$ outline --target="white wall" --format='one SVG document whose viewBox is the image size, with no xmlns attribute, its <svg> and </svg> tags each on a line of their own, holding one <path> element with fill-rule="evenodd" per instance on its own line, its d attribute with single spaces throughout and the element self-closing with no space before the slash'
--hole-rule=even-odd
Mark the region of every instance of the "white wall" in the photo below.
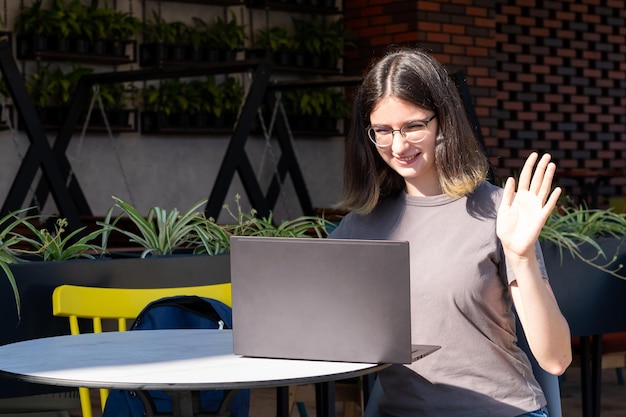
<svg viewBox="0 0 626 417">
<path fill-rule="evenodd" d="M 103 215 L 112 204 L 111 196 L 116 195 L 132 203 L 143 212 L 154 206 L 184 210 L 196 202 L 209 196 L 228 143 L 227 137 L 150 136 L 133 133 L 118 134 L 111 138 L 102 134 L 87 134 L 83 139 L 78 131 L 73 137 L 67 155 L 94 215 Z M 331 207 L 339 200 L 341 192 L 343 149 L 343 138 L 295 138 L 294 146 L 314 207 Z M 29 143 L 24 131 L 0 130 L 0 200 L 4 201 Z M 265 140 L 260 137 L 250 137 L 247 146 L 247 153 L 265 188 L 273 170 L 271 153 L 266 151 Z M 168 20 L 190 20 L 190 16 L 196 15 L 207 19 L 211 11 L 219 13 L 224 9 L 211 6 L 174 4 L 163 1 L 161 5 L 162 14 Z M 276 219 L 295 217 L 302 214 L 292 185 L 288 179 L 284 185 L 284 191 L 274 211 Z M 238 18 L 253 19 L 255 28 L 267 23 L 267 18 L 289 20 L 291 15 L 276 12 L 269 15 L 262 11 L 248 12 L 244 7 L 234 7 Z M 128 11 L 130 5 L 134 14 L 140 17 L 142 12 L 141 0 L 118 0 L 118 10 Z M 248 206 L 244 191 L 237 177 L 232 184 L 226 203 L 234 206 L 234 196 L 238 193 L 243 196 L 244 209 Z M 19 9 L 19 1 L 9 1 L 6 19 L 10 30 Z M 43 211 L 53 214 L 57 212 L 54 204 L 50 200 Z M 275 158 L 280 158 L 280 153 L 276 141 L 272 140 Z M 95 67 L 96 72 L 111 71 L 112 67 Z M 157 2 L 148 0 L 147 7 L 157 7 Z M 50 132 L 50 142 L 54 140 L 55 133 Z M 228 221 L 227 217 L 221 216 L 219 220 Z M 133 69 L 136 65 L 120 69 Z M 25 201 L 24 208 L 31 202 Z"/>
</svg>

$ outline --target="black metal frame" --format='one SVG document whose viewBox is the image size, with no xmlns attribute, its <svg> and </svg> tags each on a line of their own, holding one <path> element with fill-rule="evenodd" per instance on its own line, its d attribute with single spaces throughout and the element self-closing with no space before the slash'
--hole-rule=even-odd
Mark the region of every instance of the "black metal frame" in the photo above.
<svg viewBox="0 0 626 417">
<path fill-rule="evenodd" d="M 126 71 L 92 74 L 84 76 L 79 80 L 66 118 L 60 128 L 53 146 L 50 145 L 11 52 L 11 46 L 4 40 L 0 44 L 0 68 L 16 107 L 25 123 L 25 129 L 31 144 L 23 160 L 2 208 L 2 215 L 21 208 L 27 197 L 28 191 L 35 180 L 37 170 L 41 167 L 44 175 L 37 185 L 32 203 L 44 204 L 51 193 L 62 217 L 67 218 L 70 230 L 75 230 L 82 226 L 81 216 L 91 216 L 92 212 L 75 175 L 71 176 L 71 166 L 65 154 L 83 110 L 87 106 L 91 87 L 96 84 L 142 81 L 189 76 L 243 72 L 254 70 L 253 81 L 236 124 L 205 209 L 206 215 L 214 218 L 218 217 L 235 174 L 238 173 L 251 204 L 261 216 L 268 216 L 275 205 L 279 194 L 279 185 L 289 172 L 292 177 L 303 212 L 307 214 L 313 214 L 313 207 L 292 145 L 288 137 L 285 121 L 281 120 L 277 125 L 278 139 L 282 154 L 275 176 L 266 194 L 262 190 L 245 151 L 245 145 L 254 124 L 258 109 L 264 101 L 271 103 L 274 97 L 266 92 L 274 66 L 270 60 L 250 60 L 200 65 L 182 68 L 154 68 Z"/>
</svg>

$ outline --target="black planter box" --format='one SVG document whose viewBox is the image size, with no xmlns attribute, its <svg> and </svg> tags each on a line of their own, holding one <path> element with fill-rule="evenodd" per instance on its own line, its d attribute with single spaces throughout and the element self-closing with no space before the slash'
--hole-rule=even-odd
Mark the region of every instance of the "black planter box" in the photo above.
<svg viewBox="0 0 626 417">
<path fill-rule="evenodd" d="M 572 336 L 587 336 L 615 332 L 626 331 L 626 311 L 624 300 L 626 293 L 626 267 L 618 272 L 625 278 L 618 278 L 600 270 L 579 259 L 573 257 L 568 251 L 564 249 L 562 258 L 557 247 L 551 243 L 542 243 L 542 247 L 550 282 L 561 310 L 569 324 Z M 607 266 L 607 270 L 616 270 L 620 265 L 626 265 L 626 240 L 614 238 L 596 239 L 606 255 L 606 259 L 600 257 L 594 261 L 599 264 L 606 264 L 616 255 L 616 259 Z M 597 251 L 589 245 L 584 245 L 582 250 L 585 259 L 592 259 L 597 257 Z"/>
</svg>

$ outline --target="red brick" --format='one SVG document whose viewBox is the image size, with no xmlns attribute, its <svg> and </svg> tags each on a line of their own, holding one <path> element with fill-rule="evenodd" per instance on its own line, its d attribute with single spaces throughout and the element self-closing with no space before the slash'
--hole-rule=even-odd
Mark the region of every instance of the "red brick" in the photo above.
<svg viewBox="0 0 626 417">
<path fill-rule="evenodd" d="M 368 38 L 370 38 L 374 36 L 378 36 L 383 34 L 384 32 L 384 26 L 371 26 L 366 29 L 361 30 L 361 37 Z"/>
<path fill-rule="evenodd" d="M 397 33 L 406 32 L 408 29 L 408 25 L 404 23 L 398 23 L 400 24 L 385 25 L 384 28 L 385 33 L 395 34 Z"/>
<path fill-rule="evenodd" d="M 535 18 L 525 16 L 517 15 L 515 18 L 515 24 L 522 26 L 528 26 L 533 27 L 537 26 L 537 22 Z"/>
<path fill-rule="evenodd" d="M 406 32 L 408 33 L 404 33 L 394 34 L 393 38 L 393 42 L 399 44 L 418 41 L 417 40 L 417 33 L 415 32 Z"/>
<path fill-rule="evenodd" d="M 428 33 L 426 36 L 427 40 L 430 42 L 442 43 L 445 44 L 450 42 L 450 36 L 446 34 L 440 33 Z"/>
<path fill-rule="evenodd" d="M 451 44 L 445 44 L 443 47 L 443 51 L 447 54 L 455 55 L 458 54 L 464 54 L 466 53 L 465 49 L 467 49 L 463 46 Z"/>
<path fill-rule="evenodd" d="M 441 6 L 440 2 L 422 1 L 420 1 L 418 5 L 419 9 L 423 11 L 434 11 L 436 12 L 441 11 Z"/>
<path fill-rule="evenodd" d="M 392 23 L 393 22 L 392 17 L 393 16 L 384 15 L 380 15 L 382 16 L 377 16 L 371 17 L 368 19 L 362 19 L 360 20 L 365 20 L 369 26 L 379 26 L 388 25 Z"/>
<path fill-rule="evenodd" d="M 369 7 L 367 8 L 362 10 L 362 16 L 366 17 L 369 16 L 378 16 L 384 13 L 382 7 Z"/>
<path fill-rule="evenodd" d="M 493 19 L 483 18 L 474 18 L 474 23 L 476 27 L 487 28 L 494 28 L 496 27 L 495 22 Z"/>
<path fill-rule="evenodd" d="M 440 23 L 432 22 L 419 22 L 418 26 L 418 30 L 426 32 L 440 32 L 442 31 L 442 27 Z"/>
<path fill-rule="evenodd" d="M 452 39 L 452 42 L 463 45 L 473 45 L 473 38 L 469 36 L 467 36 L 453 35 L 451 39 Z"/>
<path fill-rule="evenodd" d="M 466 14 L 469 16 L 473 16 L 484 17 L 488 16 L 488 12 L 485 8 L 473 7 L 471 6 L 466 8 Z"/>
<path fill-rule="evenodd" d="M 372 37 L 370 41 L 371 45 L 374 46 L 384 46 L 388 45 L 392 43 L 393 37 L 389 35 L 384 35 L 386 36 L 380 36 Z"/>
</svg>

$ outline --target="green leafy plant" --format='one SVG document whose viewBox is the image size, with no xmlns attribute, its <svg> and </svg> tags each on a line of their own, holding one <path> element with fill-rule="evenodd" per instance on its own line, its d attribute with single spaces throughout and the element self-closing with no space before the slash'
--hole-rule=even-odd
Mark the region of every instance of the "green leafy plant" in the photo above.
<svg viewBox="0 0 626 417">
<path fill-rule="evenodd" d="M 331 223 L 322 217 L 314 216 L 301 216 L 275 224 L 272 213 L 267 217 L 258 218 L 255 208 L 248 211 L 243 210 L 240 203 L 240 196 L 236 194 L 236 212 L 232 211 L 228 205 L 223 206 L 234 222 L 221 225 L 216 224 L 212 218 L 202 224 L 203 228 L 198 235 L 202 242 L 199 252 L 207 249 L 207 253 L 227 253 L 230 251 L 230 236 L 236 236 L 301 237 L 316 237 L 321 238 L 327 236 Z M 213 251 L 208 252 L 208 247 Z"/>
<path fill-rule="evenodd" d="M 292 36 L 289 32 L 288 28 L 281 26 L 271 26 L 273 27 L 263 28 L 257 30 L 254 43 L 254 47 L 274 51 L 295 49 L 295 42 Z"/>
<path fill-rule="evenodd" d="M 33 260 L 54 261 L 82 258 L 94 258 L 105 254 L 104 248 L 95 242 L 105 231 L 100 229 L 84 234 L 84 227 L 65 235 L 67 224 L 67 219 L 56 219 L 53 233 L 38 226 L 44 216 L 27 214 L 33 208 L 26 208 L 11 212 L 0 219 L 0 267 L 9 281 L 13 290 L 19 316 L 20 302 L 18 287 L 9 265 L 14 263 L 25 262 L 29 259 Z"/>
<path fill-rule="evenodd" d="M 14 29 L 17 35 L 29 35 L 33 34 L 46 36 L 54 33 L 54 27 L 50 9 L 42 8 L 42 0 L 36 0 L 29 6 L 22 8 L 16 20 Z"/>
<path fill-rule="evenodd" d="M 189 108 L 189 102 L 187 98 L 187 94 L 190 86 L 187 82 L 176 79 L 162 81 L 159 85 L 152 85 L 148 86 L 142 90 L 142 94 L 144 110 L 148 111 L 163 112 L 168 115 L 174 112 L 185 111 Z"/>
<path fill-rule="evenodd" d="M 308 19 L 293 19 L 295 33 L 294 38 L 297 49 L 303 52 L 316 55 L 326 55 L 332 62 L 336 62 L 343 53 L 345 47 L 355 46 L 353 42 L 354 38 L 350 31 L 344 27 L 343 20 L 339 19 L 327 25 L 321 20 L 316 17 L 312 17 Z"/>
<path fill-rule="evenodd" d="M 214 114 L 219 117 L 223 113 L 237 114 L 242 103 L 244 95 L 244 91 L 243 87 L 237 78 L 231 77 L 227 77 L 223 82 L 219 84 L 219 92 L 214 104 Z"/>
<path fill-rule="evenodd" d="M 144 42 L 149 43 L 160 43 L 167 44 L 176 42 L 177 31 L 176 27 L 166 20 L 154 9 L 152 12 L 152 19 L 145 22 L 143 26 L 143 32 Z"/>
<path fill-rule="evenodd" d="M 234 51 L 234 50 L 243 49 L 246 38 L 245 25 L 240 25 L 237 20 L 234 12 L 232 10 L 231 12 L 229 21 L 218 16 L 216 16 L 213 24 L 207 27 L 207 46 Z"/>
<path fill-rule="evenodd" d="M 558 247 L 561 259 L 565 253 L 569 253 L 572 257 L 577 258 L 590 265 L 619 278 L 626 278 L 619 273 L 624 266 L 620 265 L 613 269 L 608 267 L 616 261 L 617 255 L 608 256 L 603 250 L 595 239 L 602 238 L 616 238 L 620 239 L 626 236 L 626 216 L 609 209 L 590 209 L 583 205 L 577 206 L 561 205 L 549 217 L 540 234 L 539 240 L 553 243 Z M 580 252 L 583 245 L 589 245 L 598 252 L 594 258 L 587 258 Z M 606 262 L 601 261 L 604 258 Z"/>
<path fill-rule="evenodd" d="M 83 67 L 75 65 L 68 71 L 64 72 L 61 68 L 58 68 L 50 74 L 49 83 L 52 93 L 51 99 L 54 103 L 53 104 L 65 106 L 69 104 L 79 80 L 82 76 L 90 74 L 94 71 L 92 68 Z"/>
<path fill-rule="evenodd" d="M 306 89 L 289 90 L 283 93 L 283 99 L 288 112 L 293 115 L 302 116 L 329 116 L 335 118 L 341 118 L 349 116 L 350 105 L 341 91 L 336 89 L 328 88 L 310 88 Z"/>
<path fill-rule="evenodd" d="M 37 107 L 41 108 L 52 105 L 61 106 L 68 105 L 80 77 L 91 73 L 94 69 L 77 66 L 72 67 L 68 72 L 64 72 L 60 67 L 52 71 L 49 64 L 40 66 L 36 73 L 31 74 L 26 84 L 27 91 Z"/>
<path fill-rule="evenodd" d="M 0 267 L 11 285 L 16 303 L 18 316 L 20 313 L 20 298 L 18 288 L 13 274 L 8 264 L 20 262 L 20 259 L 14 249 L 20 244 L 22 238 L 20 233 L 15 232 L 17 229 L 37 218 L 37 216 L 24 216 L 31 208 L 26 208 L 11 212 L 0 219 L 0 226 L 3 228 L 0 231 Z"/>
<path fill-rule="evenodd" d="M 142 216 L 136 208 L 119 198 L 114 196 L 115 205 L 107 213 L 105 221 L 99 223 L 104 229 L 107 235 L 112 231 L 116 231 L 128 237 L 130 242 L 138 244 L 144 248 L 141 257 L 149 255 L 171 255 L 176 249 L 187 248 L 190 243 L 194 241 L 194 234 L 199 222 L 205 221 L 203 216 L 198 209 L 207 202 L 202 200 L 194 205 L 183 214 L 176 209 L 168 211 L 158 207 L 154 207 L 149 210 L 147 217 Z M 118 227 L 117 224 L 122 217 L 128 217 L 139 231 L 135 232 Z M 122 211 L 116 217 L 112 216 L 115 209 Z"/>
<path fill-rule="evenodd" d="M 133 38 L 141 32 L 142 24 L 140 19 L 127 12 L 122 12 L 104 5 L 104 7 L 91 7 L 84 26 L 86 28 L 87 34 L 90 40 L 103 39 L 123 41 L 127 41 Z"/>
<path fill-rule="evenodd" d="M 129 107 L 134 107 L 134 102 L 137 92 L 137 87 L 130 83 L 109 83 L 96 86 L 105 110 L 114 110 L 125 109 Z"/>
<path fill-rule="evenodd" d="M 81 258 L 93 259 L 97 256 L 103 255 L 105 251 L 101 245 L 94 243 L 98 237 L 102 235 L 104 231 L 99 229 L 87 234 L 82 233 L 87 229 L 84 227 L 80 228 L 68 234 L 65 234 L 68 223 L 66 219 L 60 218 L 55 221 L 54 231 L 51 232 L 44 228 L 38 228 L 30 222 L 23 223 L 30 231 L 33 237 L 21 235 L 18 241 L 22 245 L 27 245 L 31 249 L 14 249 L 15 254 L 35 256 L 44 261 L 57 261 Z"/>
<path fill-rule="evenodd" d="M 98 223 L 106 230 L 106 234 L 115 231 L 127 236 L 131 242 L 145 248 L 140 256 L 173 254 L 177 250 L 189 250 L 193 253 L 213 255 L 230 252 L 230 237 L 236 235 L 278 236 L 287 237 L 324 237 L 330 223 L 322 218 L 314 216 L 303 216 L 275 225 L 271 215 L 267 218 L 258 218 L 255 209 L 244 213 L 239 203 L 241 197 L 237 196 L 237 212 L 233 213 L 225 206 L 235 223 L 217 224 L 214 219 L 206 217 L 199 209 L 206 204 L 206 200 L 199 201 L 183 213 L 176 209 L 166 210 L 156 207 L 151 208 L 145 218 L 134 206 L 114 196 L 115 204 L 108 212 L 104 222 Z M 138 231 L 131 231 L 118 227 L 117 224 L 121 218 L 129 218 Z M 112 212 L 117 209 L 121 211 L 115 218 Z"/>
</svg>

